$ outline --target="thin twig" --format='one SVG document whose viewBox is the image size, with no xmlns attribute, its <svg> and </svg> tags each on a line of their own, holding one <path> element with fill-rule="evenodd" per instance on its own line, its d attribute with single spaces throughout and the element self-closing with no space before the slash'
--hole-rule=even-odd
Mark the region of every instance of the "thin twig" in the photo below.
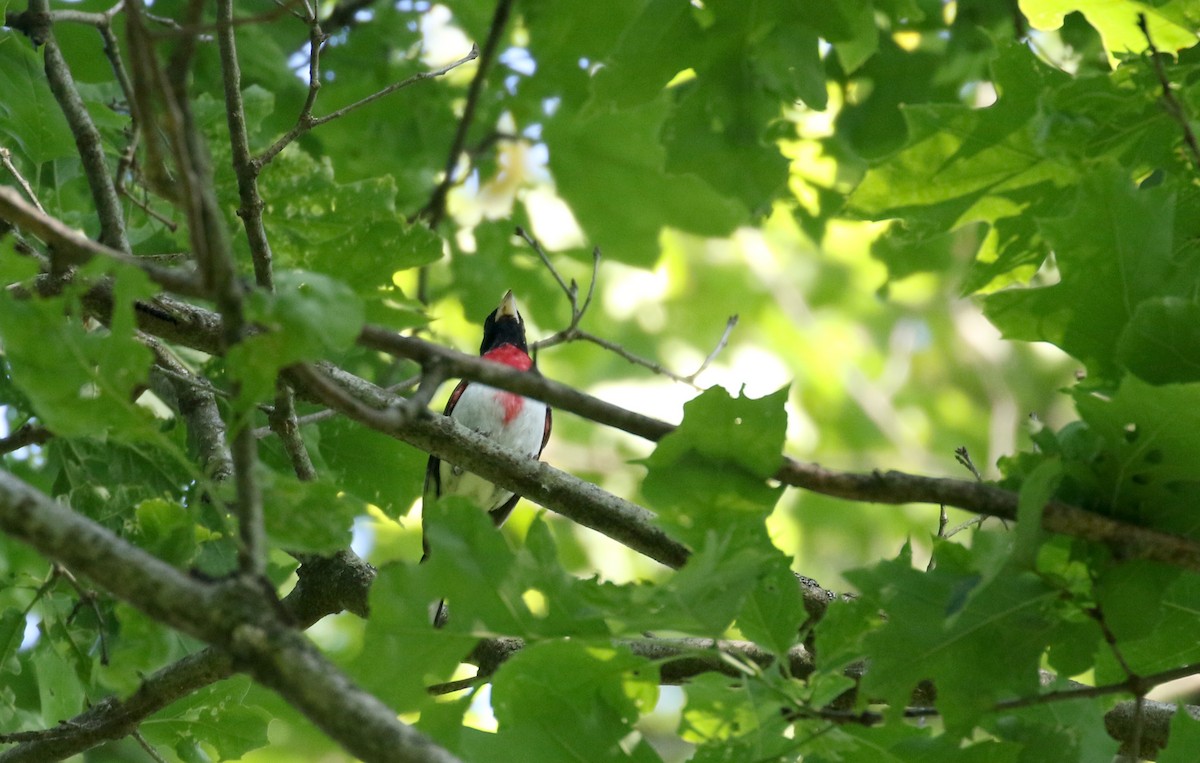
<svg viewBox="0 0 1200 763">
<path fill-rule="evenodd" d="M 478 51 L 479 63 L 468 90 L 467 98 L 452 141 L 443 170 L 443 177 L 434 189 L 428 202 L 416 216 L 425 220 L 431 229 L 436 229 L 444 217 L 446 197 L 450 188 L 457 180 L 455 170 L 465 146 L 468 132 L 472 125 L 479 100 L 511 11 L 512 0 L 498 0 L 491 21 L 488 34 L 482 50 Z"/>
<path fill-rule="evenodd" d="M 307 118 L 303 119 L 253 160 L 262 166 L 267 164 L 290 143 L 313 128 L 326 124 L 387 95 L 422 81 L 437 78 L 468 62 L 476 59 L 479 54 L 478 48 L 474 46 L 467 56 L 435 70 L 420 72 L 380 90 L 323 117 L 314 117 L 310 114 Z"/>
<path fill-rule="evenodd" d="M 131 735 L 134 739 L 151 758 L 156 763 L 168 763 L 157 751 L 144 737 L 140 731 L 135 730 Z"/>
<path fill-rule="evenodd" d="M 700 365 L 695 372 L 686 376 L 674 372 L 659 363 L 641 357 L 612 342 L 580 329 L 579 325 L 593 299 L 601 256 L 599 247 L 593 248 L 593 267 L 587 294 L 581 306 L 578 301 L 578 285 L 573 279 L 569 285 L 555 267 L 539 241 L 521 227 L 517 227 L 514 233 L 531 247 L 554 278 L 570 302 L 572 317 L 567 327 L 544 339 L 534 343 L 533 349 L 540 350 L 560 344 L 578 340 L 591 342 L 618 355 L 631 363 L 645 367 L 656 373 L 696 388 L 701 389 L 694 381 L 708 367 L 727 344 L 732 331 L 738 321 L 738 315 L 731 316 L 717 344 Z"/>
<path fill-rule="evenodd" d="M 56 563 L 53 566 L 57 576 L 66 580 L 75 591 L 79 598 L 79 605 L 87 606 L 92 610 L 97 622 L 97 632 L 100 651 L 100 657 L 101 665 L 105 666 L 109 665 L 109 655 L 104 625 L 104 619 L 98 604 L 98 596 L 95 591 L 84 588 L 72 572 L 63 565 Z"/>
<path fill-rule="evenodd" d="M 329 408 L 323 410 L 297 417 L 296 422 L 298 427 L 314 424 L 341 416 L 342 412 Z M 419 384 L 424 375 L 418 374 L 385 388 L 389 393 L 398 394 Z M 254 428 L 254 434 L 257 439 L 263 439 L 276 434 L 270 426 Z M 269 416 L 273 415 L 274 408 L 270 407 L 266 412 Z"/>
<path fill-rule="evenodd" d="M 6 437 L 0 439 L 0 455 L 8 454 L 29 446 L 43 444 L 53 437 L 53 433 L 39 425 L 26 423 Z"/>
<path fill-rule="evenodd" d="M 1200 169 L 1200 145 L 1192 128 L 1186 111 L 1175 95 L 1160 56 L 1160 52 L 1153 41 L 1148 25 L 1147 18 L 1144 13 L 1139 13 L 1137 23 L 1146 40 L 1157 77 L 1162 90 L 1164 106 L 1169 115 L 1180 125 L 1188 151 L 1196 168 Z"/>
<path fill-rule="evenodd" d="M 512 0 L 498 0 L 491 21 L 482 52 L 474 45 L 472 52 L 479 54 L 479 64 L 469 86 L 466 101 L 447 154 L 442 178 L 434 188 L 426 205 L 413 216 L 412 220 L 423 219 L 431 230 L 436 230 L 444 218 L 446 210 L 446 200 L 450 189 L 459 179 L 455 172 L 465 148 L 468 131 L 472 126 L 480 97 L 511 11 Z M 423 304 L 428 304 L 428 267 L 421 267 L 418 271 L 416 298 Z"/>
<path fill-rule="evenodd" d="M 82 264 L 97 255 L 143 270 L 155 283 L 179 294 L 190 296 L 205 296 L 193 272 L 175 268 L 166 268 L 92 240 L 59 220 L 40 211 L 24 200 L 15 188 L 0 186 L 0 218 L 35 236 L 54 248 L 55 254 L 63 263 L 70 265 Z"/>
<path fill-rule="evenodd" d="M 727 344 L 733 330 L 736 326 L 740 317 L 735 314 L 730 317 L 722 334 L 715 347 L 704 360 L 694 373 L 685 378 L 688 383 L 694 383 L 696 378 L 707 369 Z"/>
<path fill-rule="evenodd" d="M 270 428 L 279 437 L 290 460 L 297 478 L 302 481 L 311 481 L 316 479 L 317 475 L 309 454 L 301 436 L 294 404 L 294 396 L 291 386 L 280 378 L 277 382 L 277 390 L 274 408 L 270 417 Z"/>
<path fill-rule="evenodd" d="M 955 449 L 955 455 L 956 461 L 966 468 L 978 481 L 983 482 L 984 478 L 974 464 L 966 447 L 961 446 Z"/>
<path fill-rule="evenodd" d="M 13 176 L 29 198 L 29 199 L 39 212 L 45 213 L 45 210 L 40 203 L 32 187 L 11 161 L 11 153 L 9 149 L 0 146 L 0 164 Z"/>
</svg>

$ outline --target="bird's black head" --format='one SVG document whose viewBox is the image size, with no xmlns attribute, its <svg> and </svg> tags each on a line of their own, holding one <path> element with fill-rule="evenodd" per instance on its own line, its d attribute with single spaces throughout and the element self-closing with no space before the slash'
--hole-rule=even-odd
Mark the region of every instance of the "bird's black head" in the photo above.
<svg viewBox="0 0 1200 763">
<path fill-rule="evenodd" d="M 480 349 L 481 355 L 504 344 L 510 344 L 528 353 L 524 322 L 517 308 L 516 301 L 510 289 L 505 295 L 500 304 L 485 320 L 482 343 Z"/>
</svg>

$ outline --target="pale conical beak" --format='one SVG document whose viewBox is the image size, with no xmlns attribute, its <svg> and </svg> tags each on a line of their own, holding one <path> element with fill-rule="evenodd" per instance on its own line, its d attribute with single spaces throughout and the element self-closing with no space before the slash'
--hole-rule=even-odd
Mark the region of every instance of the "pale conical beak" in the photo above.
<svg viewBox="0 0 1200 763">
<path fill-rule="evenodd" d="M 515 318 L 519 316 L 516 300 L 511 291 L 508 289 L 496 311 L 496 318 L 505 317 Z"/>
</svg>

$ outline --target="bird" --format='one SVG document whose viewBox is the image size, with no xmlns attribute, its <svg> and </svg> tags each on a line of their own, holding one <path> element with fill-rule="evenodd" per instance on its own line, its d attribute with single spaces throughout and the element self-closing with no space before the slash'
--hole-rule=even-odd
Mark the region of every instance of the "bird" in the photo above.
<svg viewBox="0 0 1200 763">
<path fill-rule="evenodd" d="M 547 404 L 476 382 L 462 380 L 453 391 L 442 413 L 460 424 L 491 439 L 508 450 L 531 459 L 539 459 L 549 439 L 552 426 L 552 412 Z M 442 496 L 466 496 L 487 512 L 497 528 L 507 519 L 521 496 L 431 455 L 426 468 L 423 503 L 428 506 Z M 498 307 L 489 314 L 484 323 L 480 354 L 483 359 L 508 366 L 524 372 L 539 373 L 529 354 L 524 323 L 515 298 L 510 289 L 505 294 Z M 434 624 L 439 625 L 445 620 L 446 608 L 443 600 L 434 612 Z M 430 551 L 427 534 L 423 533 L 423 562 L 429 557 Z"/>
</svg>

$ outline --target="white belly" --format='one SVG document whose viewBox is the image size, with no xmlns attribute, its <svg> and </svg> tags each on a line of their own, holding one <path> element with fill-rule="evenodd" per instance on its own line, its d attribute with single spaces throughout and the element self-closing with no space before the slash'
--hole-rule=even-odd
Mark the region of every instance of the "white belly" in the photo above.
<svg viewBox="0 0 1200 763">
<path fill-rule="evenodd" d="M 536 458 L 540 452 L 544 435 L 546 404 L 477 383 L 471 383 L 463 392 L 450 415 L 459 423 L 491 439 L 508 450 L 529 458 Z M 512 497 L 512 493 L 443 460 L 440 465 L 441 495 L 458 495 L 468 498 L 488 511 L 498 508 Z"/>
</svg>

